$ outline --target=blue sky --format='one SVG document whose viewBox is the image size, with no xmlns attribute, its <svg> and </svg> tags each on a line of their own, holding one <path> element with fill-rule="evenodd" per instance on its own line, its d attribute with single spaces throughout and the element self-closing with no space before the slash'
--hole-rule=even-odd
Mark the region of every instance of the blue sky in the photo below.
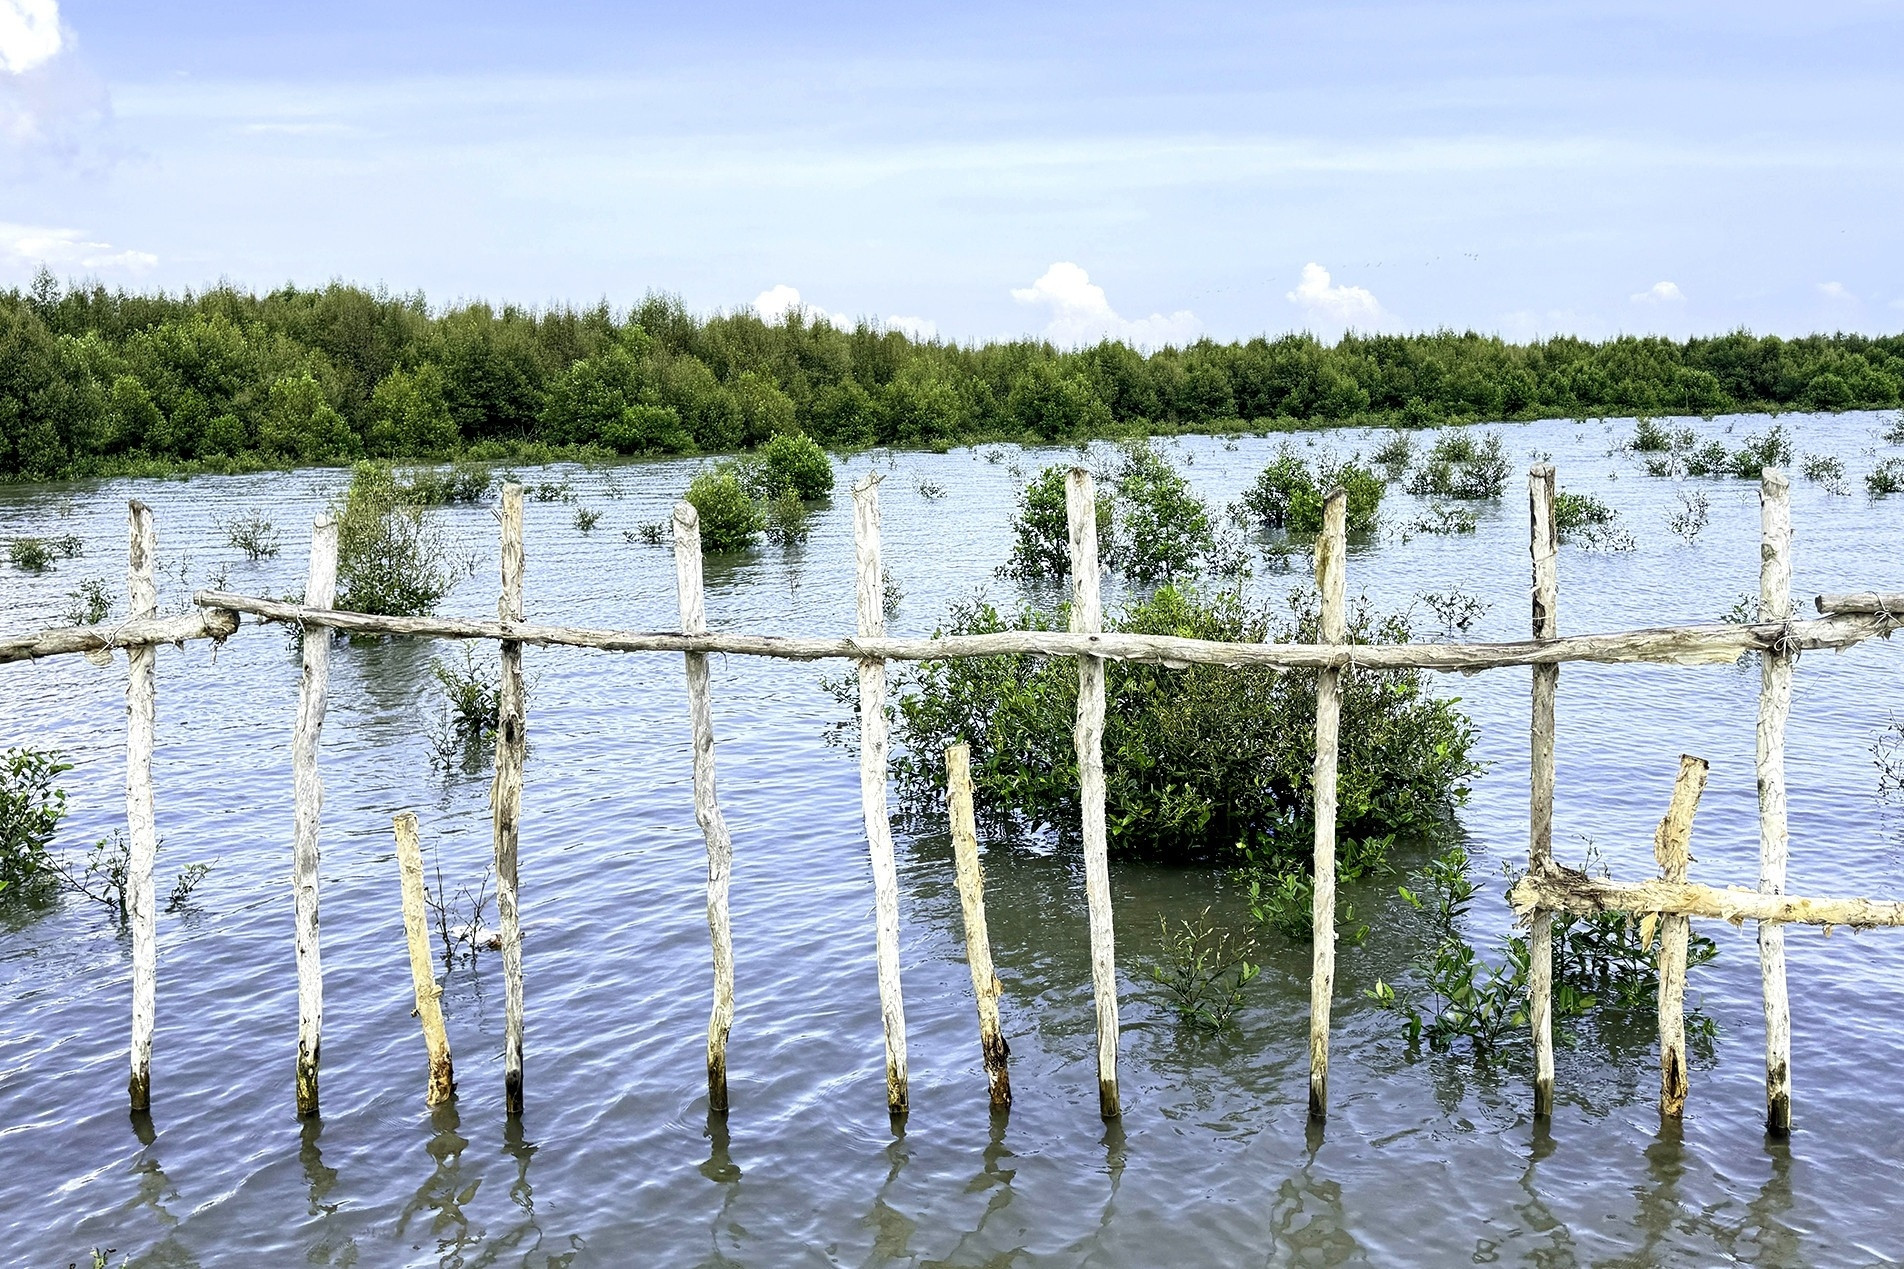
<svg viewBox="0 0 1904 1269">
<path fill-rule="evenodd" d="M 0 286 L 26 281 L 38 267 L 142 288 L 348 280 L 450 299 L 629 303 L 651 289 L 675 292 L 695 310 L 803 305 L 965 340 L 1042 333 L 1066 343 L 1114 333 L 1148 344 L 1292 330 L 1471 328 L 1508 335 L 1904 329 L 1904 6 L 1874 3 L 1619 5 L 1480 4 L 860 5 L 123 4 L 94 0 L 0 0 Z"/>
</svg>

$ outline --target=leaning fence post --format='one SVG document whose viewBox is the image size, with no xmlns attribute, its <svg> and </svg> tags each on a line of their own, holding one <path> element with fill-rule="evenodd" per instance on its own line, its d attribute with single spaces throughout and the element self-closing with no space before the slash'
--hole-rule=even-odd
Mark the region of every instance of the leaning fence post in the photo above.
<svg viewBox="0 0 1904 1269">
<path fill-rule="evenodd" d="M 865 657 L 858 661 L 860 697 L 860 763 L 863 813 L 874 880 L 876 916 L 876 959 L 885 1042 L 888 1103 L 892 1115 L 906 1114 L 909 1104 L 909 1081 L 899 953 L 898 884 L 887 802 L 888 742 L 886 667 L 883 658 Z M 881 560 L 878 473 L 870 472 L 852 487 L 857 569 L 857 631 L 861 638 L 884 638 L 884 590 Z"/>
<path fill-rule="evenodd" d="M 1314 827 L 1309 1102 L 1309 1119 L 1319 1122 L 1327 1118 L 1328 1101 L 1329 1032 L 1334 980 L 1335 926 L 1335 864 L 1338 794 L 1338 752 L 1341 668 L 1325 668 L 1318 671 L 1316 749 L 1313 773 Z M 1337 488 L 1325 500 L 1323 530 L 1317 541 L 1315 570 L 1320 599 L 1320 639 L 1324 644 L 1341 645 L 1347 642 L 1345 555 L 1346 494 Z"/>
<path fill-rule="evenodd" d="M 1756 760 L 1760 818 L 1761 854 L 1760 893 L 1783 894 L 1788 856 L 1787 803 L 1784 766 L 1784 736 L 1791 703 L 1793 660 L 1791 652 L 1778 648 L 1761 654 L 1761 686 L 1756 733 Z M 1782 925 L 1761 922 L 1758 930 L 1766 1032 L 1767 1130 L 1774 1136 L 1788 1135 L 1791 1126 L 1790 1019 Z M 1762 472 L 1761 501 L 1762 527 L 1759 622 L 1784 623 L 1791 619 L 1791 523 L 1788 480 L 1780 470 L 1767 467 Z"/>
<path fill-rule="evenodd" d="M 524 1012 L 518 886 L 518 857 L 520 810 L 526 740 L 525 700 L 522 673 L 522 644 L 507 638 L 499 642 L 500 679 L 498 732 L 491 797 L 497 893 L 505 990 L 505 1113 L 519 1116 L 523 1111 L 523 1050 Z M 524 621 L 524 553 L 521 485 L 510 482 L 503 487 L 501 509 L 501 593 L 498 607 L 499 619 L 506 624 Z"/>
<path fill-rule="evenodd" d="M 156 1007 L 156 904 L 154 870 L 157 846 L 152 771 L 155 725 L 155 648 L 149 644 L 129 648 L 127 764 L 128 871 L 125 886 L 127 917 L 131 930 L 133 968 L 129 1092 L 130 1109 L 140 1113 L 150 1109 L 150 1066 Z M 156 616 L 157 599 L 155 579 L 156 534 L 152 512 L 143 502 L 129 501 L 128 588 L 131 620 Z"/>
<path fill-rule="evenodd" d="M 1105 714 L 1105 668 L 1103 658 L 1084 654 L 1077 657 L 1080 684 L 1074 739 L 1079 767 L 1082 836 L 1097 1029 L 1097 1061 L 1101 1116 L 1108 1120 L 1121 1116 L 1121 1099 L 1116 1071 L 1119 1027 L 1112 910 L 1108 877 L 1105 790 L 1102 749 Z M 1090 472 L 1074 466 L 1067 479 L 1067 506 L 1072 588 L 1071 633 L 1093 635 L 1101 632 L 1102 621 L 1095 489 Z"/>
<path fill-rule="evenodd" d="M 325 713 L 331 631 L 310 625 L 301 632 L 303 665 L 292 750 L 294 790 L 293 892 L 299 1011 L 299 1042 L 296 1074 L 298 1115 L 315 1116 L 320 1108 L 318 1083 L 322 1025 L 322 976 L 319 934 L 319 824 L 324 793 L 317 758 Z M 338 553 L 338 524 L 329 514 L 315 520 L 304 601 L 307 608 L 330 609 L 334 604 Z"/>
<path fill-rule="evenodd" d="M 729 887 L 733 854 L 731 840 L 716 795 L 714 738 L 711 717 L 710 673 L 706 654 L 685 653 L 693 756 L 693 791 L 697 821 L 703 830 L 707 853 L 707 914 L 714 970 L 714 998 L 708 1031 L 706 1063 L 710 1111 L 726 1112 L 729 1107 L 726 1073 L 726 1048 L 734 1014 L 733 950 L 729 913 Z M 701 541 L 696 508 L 684 500 L 675 505 L 672 519 L 680 625 L 683 634 L 706 634 Z"/>
<path fill-rule="evenodd" d="M 1002 988 L 993 968 L 984 904 L 982 874 L 978 857 L 969 746 L 962 742 L 946 749 L 948 807 L 958 886 L 962 906 L 968 961 L 977 1003 L 982 1055 L 988 1078 L 991 1104 L 996 1108 L 1008 1107 L 1012 1101 L 1008 1065 L 1009 1050 L 1000 1026 L 998 1003 Z"/>
<path fill-rule="evenodd" d="M 1690 920 L 1684 913 L 1668 913 L 1659 918 L 1659 935 L 1657 1007 L 1661 1049 L 1661 1115 L 1674 1119 L 1682 1114 L 1689 1087 L 1684 1025 L 1684 1011 Z M 1702 759 L 1683 754 L 1668 811 L 1655 834 L 1655 851 L 1662 881 L 1682 883 L 1687 880 L 1691 826 L 1708 774 L 1708 763 Z"/>
<path fill-rule="evenodd" d="M 1555 743 L 1558 664 L 1533 666 L 1530 748 L 1530 812 L 1529 871 L 1539 873 L 1551 865 L 1555 769 Z M 1555 467 L 1543 462 L 1529 469 L 1530 547 L 1533 568 L 1532 633 L 1537 641 L 1557 638 L 1557 524 L 1554 514 L 1556 487 Z M 1534 1113 L 1537 1119 L 1550 1117 L 1554 1106 L 1554 1058 L 1552 1026 L 1552 912 L 1538 909 L 1529 920 L 1529 1018 L 1535 1054 Z"/>
<path fill-rule="evenodd" d="M 441 988 L 435 979 L 428 932 L 425 887 L 416 815 L 407 811 L 395 816 L 394 824 L 404 925 L 412 979 L 415 1013 L 420 1022 L 429 1061 L 426 1105 L 436 1105 L 452 1099 L 455 1091 L 452 1058 L 440 1005 Z"/>
</svg>

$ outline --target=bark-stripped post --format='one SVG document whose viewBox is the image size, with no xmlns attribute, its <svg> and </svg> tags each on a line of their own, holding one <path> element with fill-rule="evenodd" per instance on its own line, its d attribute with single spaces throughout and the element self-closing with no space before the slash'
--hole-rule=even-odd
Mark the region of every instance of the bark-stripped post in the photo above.
<svg viewBox="0 0 1904 1269">
<path fill-rule="evenodd" d="M 1313 773 L 1314 827 L 1309 1102 L 1309 1118 L 1318 1124 L 1327 1117 L 1328 1098 L 1329 1034 L 1334 978 L 1335 946 L 1335 865 L 1338 798 L 1338 750 L 1341 674 L 1339 667 L 1318 670 L 1316 748 Z M 1345 554 L 1346 494 L 1336 488 L 1325 501 L 1323 530 L 1316 544 L 1315 571 L 1320 598 L 1320 638 L 1324 644 L 1341 644 L 1347 641 Z"/>
<path fill-rule="evenodd" d="M 1077 659 L 1080 685 L 1074 739 L 1080 774 L 1081 825 L 1097 1026 L 1097 1061 L 1101 1116 L 1109 1121 L 1121 1116 L 1121 1100 L 1116 1069 L 1119 1032 L 1112 908 L 1108 878 L 1105 785 L 1102 756 L 1105 709 L 1105 669 L 1102 657 L 1081 654 Z M 1070 629 L 1073 634 L 1097 635 L 1102 623 L 1096 500 L 1093 477 L 1084 468 L 1073 467 L 1066 484 L 1072 595 Z"/>
<path fill-rule="evenodd" d="M 505 985 L 505 1113 L 514 1116 L 523 1113 L 523 1052 L 524 1010 L 518 887 L 518 857 L 520 810 L 526 740 L 521 641 L 505 639 L 500 641 L 499 727 L 491 799 L 501 947 Z M 501 594 L 497 613 L 504 626 L 524 621 L 522 487 L 511 482 L 503 487 L 501 510 Z"/>
<path fill-rule="evenodd" d="M 693 792 L 697 820 L 703 831 L 707 853 L 707 914 L 714 970 L 714 997 L 708 1032 L 706 1062 L 710 1112 L 725 1113 L 729 1107 L 726 1073 L 726 1048 L 734 1014 L 733 952 L 729 912 L 729 892 L 733 853 L 731 841 L 716 795 L 714 738 L 711 717 L 710 671 L 705 653 L 685 653 L 693 758 Z M 686 501 L 675 504 L 672 518 L 679 612 L 682 633 L 706 633 L 701 542 L 696 508 Z"/>
<path fill-rule="evenodd" d="M 150 1061 L 156 1009 L 156 901 L 154 871 L 157 843 L 151 766 L 155 731 L 155 647 L 129 648 L 127 759 L 128 870 L 125 887 L 128 924 L 131 930 L 133 968 L 129 1092 L 130 1109 L 142 1113 L 150 1109 Z M 156 533 L 151 509 L 137 499 L 129 502 L 128 587 L 131 619 L 155 617 L 157 601 L 155 579 Z"/>
<path fill-rule="evenodd" d="M 429 1059 L 426 1104 L 434 1106 L 452 1100 L 455 1091 L 452 1058 L 440 1005 L 441 989 L 435 978 L 427 921 L 426 896 L 417 816 L 407 811 L 395 816 L 394 823 L 403 917 L 414 995 L 414 1011 L 419 1020 Z"/>
<path fill-rule="evenodd" d="M 1756 733 L 1756 758 L 1761 844 L 1760 892 L 1779 895 L 1784 891 L 1788 855 L 1787 802 L 1784 766 L 1784 740 L 1792 693 L 1793 656 L 1777 648 L 1762 653 L 1761 686 Z M 1767 1130 L 1774 1136 L 1787 1136 L 1791 1126 L 1790 1021 L 1782 927 L 1775 923 L 1760 923 L 1759 944 L 1766 1031 Z M 1783 623 L 1791 620 L 1791 524 L 1788 480 L 1779 469 L 1767 468 L 1762 471 L 1761 502 L 1762 531 L 1759 617 L 1760 623 Z"/>
<path fill-rule="evenodd" d="M 319 1108 L 318 1080 L 322 1025 L 322 976 L 319 934 L 319 824 L 324 797 L 319 766 L 319 746 L 325 714 L 331 631 L 314 626 L 305 628 L 302 635 L 303 668 L 292 750 L 294 789 L 293 890 L 299 1010 L 299 1039 L 296 1071 L 297 1107 L 300 1116 L 316 1116 Z M 331 516 L 320 515 L 314 525 L 304 602 L 307 607 L 327 610 L 334 603 L 338 554 L 338 524 Z"/>
<path fill-rule="evenodd" d="M 1555 712 L 1559 665 L 1536 665 L 1532 673 L 1532 716 L 1530 738 L 1530 814 L 1529 871 L 1539 872 L 1551 865 L 1555 766 Z M 1557 638 L 1557 525 L 1554 513 L 1556 482 L 1554 466 L 1542 462 L 1529 469 L 1530 543 L 1533 575 L 1532 602 L 1532 635 L 1537 641 Z M 1535 1054 L 1534 1114 L 1538 1119 L 1552 1116 L 1554 1091 L 1554 1057 L 1552 1027 L 1552 913 L 1537 910 L 1531 917 L 1529 931 L 1529 1018 Z"/>
<path fill-rule="evenodd" d="M 1690 920 L 1685 914 L 1668 914 L 1659 918 L 1658 988 L 1657 999 L 1661 1049 L 1661 1114 L 1675 1119 L 1682 1114 L 1689 1087 L 1684 1025 L 1684 1011 Z M 1704 759 L 1682 755 L 1669 809 L 1655 834 L 1655 851 L 1662 881 L 1681 884 L 1687 879 L 1692 821 L 1707 779 L 1708 765 Z"/>
<path fill-rule="evenodd" d="M 860 762 L 863 812 L 874 881 L 876 917 L 876 962 L 885 1042 L 888 1107 L 893 1116 L 906 1114 L 909 1106 L 909 1080 L 899 954 L 898 884 L 887 804 L 888 742 L 886 665 L 882 658 L 867 657 L 858 660 L 860 696 Z M 884 637 L 884 592 L 880 545 L 879 474 L 870 472 L 852 487 L 857 569 L 857 630 L 862 638 Z"/>
<path fill-rule="evenodd" d="M 995 1109 L 1009 1107 L 1012 1099 L 1008 1067 L 1009 1048 L 1002 1034 L 997 1004 L 1003 989 L 995 973 L 990 950 L 983 895 L 983 878 L 978 856 L 969 746 L 962 742 L 946 749 L 948 806 L 958 886 L 962 906 L 968 963 L 975 992 L 983 1059 L 988 1078 L 991 1104 Z"/>
</svg>

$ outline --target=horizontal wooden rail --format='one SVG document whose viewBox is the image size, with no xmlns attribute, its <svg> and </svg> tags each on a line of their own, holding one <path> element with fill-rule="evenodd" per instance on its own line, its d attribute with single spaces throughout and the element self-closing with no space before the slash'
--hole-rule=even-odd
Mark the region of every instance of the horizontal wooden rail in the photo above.
<svg viewBox="0 0 1904 1269">
<path fill-rule="evenodd" d="M 1513 642 L 1458 644 L 1355 644 L 1240 643 L 1121 633 L 1082 634 L 1053 631 L 1013 631 L 932 638 L 828 637 L 624 631 L 441 617 L 390 617 L 324 609 L 218 591 L 198 591 L 198 604 L 256 615 L 266 620 L 332 628 L 347 632 L 451 639 L 510 640 L 537 646 L 568 646 L 608 651 L 748 655 L 797 660 L 878 658 L 917 661 L 1003 655 L 1090 656 L 1179 667 L 1197 664 L 1232 666 L 1257 665 L 1288 669 L 1357 668 L 1386 670 L 1419 669 L 1468 672 L 1501 667 L 1579 662 L 1697 665 L 1732 663 L 1749 651 L 1844 648 L 1904 625 L 1904 614 L 1837 615 L 1806 622 L 1670 627 Z"/>
<path fill-rule="evenodd" d="M 32 660 L 66 654 L 96 652 L 104 649 L 146 647 L 203 638 L 222 640 L 237 631 L 239 614 L 232 610 L 201 604 L 197 610 L 173 615 L 132 619 L 117 625 L 95 625 L 52 628 L 36 634 L 0 640 L 0 664 Z"/>
<path fill-rule="evenodd" d="M 1861 592 L 1852 594 L 1824 594 L 1816 597 L 1816 606 L 1820 613 L 1830 615 L 1857 615 L 1861 614 L 1904 615 L 1904 593 Z"/>
<path fill-rule="evenodd" d="M 1673 914 L 1725 920 L 1737 924 L 1749 920 L 1771 923 L 1870 928 L 1904 926 L 1904 902 L 1846 898 L 1812 898 L 1751 890 L 1720 889 L 1695 883 L 1657 880 L 1623 884 L 1555 865 L 1543 872 L 1524 874 L 1509 891 L 1508 902 L 1521 917 L 1542 909 L 1589 915 L 1608 911 Z"/>
</svg>

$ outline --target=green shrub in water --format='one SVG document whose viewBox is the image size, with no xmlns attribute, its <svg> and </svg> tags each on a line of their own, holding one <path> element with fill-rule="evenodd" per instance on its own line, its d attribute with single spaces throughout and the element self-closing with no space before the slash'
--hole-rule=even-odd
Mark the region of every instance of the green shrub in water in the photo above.
<svg viewBox="0 0 1904 1269">
<path fill-rule="evenodd" d="M 1311 843 L 1316 675 L 1258 667 L 1162 666 L 1114 662 L 1107 664 L 1105 752 L 1108 843 L 1119 855 L 1284 868 L 1309 858 Z M 943 787 L 943 750 L 959 740 L 970 743 L 976 805 L 996 824 L 1071 832 L 1080 815 L 1073 734 L 1078 678 L 1073 660 L 1008 656 L 923 663 L 898 706 L 895 776 L 903 801 L 917 809 L 935 805 Z M 1467 793 L 1474 733 L 1453 700 L 1433 697 L 1419 671 L 1344 676 L 1339 823 L 1343 840 L 1412 837 L 1439 830 Z M 1320 629 L 1315 596 L 1297 592 L 1285 616 L 1234 594 L 1167 586 L 1108 620 L 1109 630 L 1247 642 L 1316 640 Z M 1009 621 L 987 602 L 977 599 L 954 605 L 942 635 L 1063 627 L 1063 610 L 1024 609 Z M 1380 616 L 1363 600 L 1350 606 L 1350 635 L 1353 642 L 1400 642 L 1409 636 L 1405 618 Z"/>
<path fill-rule="evenodd" d="M 1375 527 L 1386 485 L 1373 471 L 1351 461 L 1338 463 L 1325 456 L 1314 471 L 1292 448 L 1285 445 L 1242 497 L 1242 506 L 1264 528 L 1285 530 L 1293 537 L 1313 537 L 1322 531 L 1325 495 L 1339 485 L 1346 494 L 1346 526 L 1349 533 L 1366 533 Z"/>
<path fill-rule="evenodd" d="M 66 810 L 66 794 L 56 783 L 59 776 L 72 768 L 57 753 L 21 747 L 0 751 L 0 891 L 14 896 L 37 888 L 53 877 L 49 847 Z"/>
<path fill-rule="evenodd" d="M 1097 532 L 1101 561 L 1134 583 L 1149 585 L 1204 571 L 1233 574 L 1242 570 L 1241 554 L 1220 536 L 1210 511 L 1171 462 L 1146 440 L 1124 445 L 1106 484 L 1097 494 Z M 1070 562 L 1066 480 L 1072 464 L 1059 463 L 1046 468 L 1022 491 L 1012 525 L 1015 546 L 1000 575 L 1023 578 L 1059 580 L 1069 576 Z"/>
<path fill-rule="evenodd" d="M 698 473 L 691 481 L 684 499 L 696 508 L 703 547 L 710 555 L 740 551 L 751 545 L 765 527 L 765 517 L 759 505 L 742 484 L 733 464 L 725 463 Z"/>
<path fill-rule="evenodd" d="M 365 461 L 353 467 L 352 481 L 341 502 L 332 507 L 339 520 L 338 606 L 346 610 L 392 616 L 417 616 L 431 613 L 470 566 L 455 553 L 439 529 L 425 520 L 422 510 L 408 502 L 389 464 Z"/>
<path fill-rule="evenodd" d="M 780 433 L 773 436 L 754 454 L 743 460 L 740 470 L 749 493 L 765 503 L 789 490 L 803 500 L 812 501 L 827 497 L 835 486 L 835 475 L 828 456 L 811 437 L 798 433 Z"/>
<path fill-rule="evenodd" d="M 1509 466 L 1509 462 L 1502 435 L 1495 431 L 1477 436 L 1465 430 L 1450 430 L 1439 438 L 1407 481 L 1407 491 L 1414 495 L 1474 500 L 1498 497 L 1504 492 Z"/>
<path fill-rule="evenodd" d="M 1893 457 L 1883 461 L 1866 476 L 1865 481 L 1868 493 L 1876 498 L 1904 490 L 1904 459 Z"/>
</svg>

